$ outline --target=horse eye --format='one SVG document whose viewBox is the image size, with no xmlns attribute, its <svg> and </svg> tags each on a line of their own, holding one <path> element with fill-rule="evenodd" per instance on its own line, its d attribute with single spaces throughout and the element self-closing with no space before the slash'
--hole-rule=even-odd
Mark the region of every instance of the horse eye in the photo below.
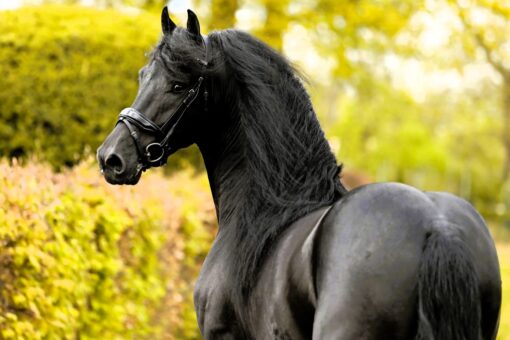
<svg viewBox="0 0 510 340">
<path fill-rule="evenodd" d="M 185 87 L 184 84 L 179 83 L 175 83 L 172 85 L 171 92 L 178 93 L 183 91 Z"/>
</svg>

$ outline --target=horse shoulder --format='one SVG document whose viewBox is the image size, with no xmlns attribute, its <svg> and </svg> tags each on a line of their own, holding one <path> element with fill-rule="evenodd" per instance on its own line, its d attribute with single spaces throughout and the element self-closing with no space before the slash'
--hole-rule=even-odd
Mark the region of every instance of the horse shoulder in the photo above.
<svg viewBox="0 0 510 340">
<path fill-rule="evenodd" d="M 202 266 L 198 279 L 195 284 L 194 294 L 193 298 L 196 312 L 197 320 L 201 334 L 204 339 L 236 339 L 245 337 L 241 326 L 236 316 L 235 310 L 230 293 L 233 290 L 232 285 L 234 284 L 226 275 L 228 263 L 222 254 L 229 252 L 224 239 L 224 235 L 220 232 L 216 238 Z"/>
<path fill-rule="evenodd" d="M 287 228 L 273 248 L 264 265 L 250 302 L 252 309 L 251 313 L 259 317 L 253 318 L 251 327 L 258 338 L 291 339 L 311 339 L 316 302 L 316 295 L 313 280 L 313 256 L 315 235 L 322 221 L 331 207 L 323 207 L 300 218 Z"/>
</svg>

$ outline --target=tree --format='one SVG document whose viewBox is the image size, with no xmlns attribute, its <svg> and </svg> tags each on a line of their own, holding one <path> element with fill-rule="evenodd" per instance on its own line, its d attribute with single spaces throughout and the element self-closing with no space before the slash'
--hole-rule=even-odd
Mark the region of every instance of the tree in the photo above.
<svg viewBox="0 0 510 340">
<path fill-rule="evenodd" d="M 501 78 L 501 85 L 500 87 L 502 99 L 501 104 L 503 125 L 501 133 L 501 138 L 505 151 L 505 157 L 502 174 L 503 181 L 506 181 L 510 175 L 510 64 L 508 61 L 510 57 L 510 53 L 508 43 L 508 37 L 510 33 L 510 5 L 506 2 L 487 0 L 478 0 L 468 6 L 466 2 L 462 2 L 457 0 L 450 0 L 449 2 L 455 10 L 464 28 L 464 34 L 468 35 L 468 40 L 464 40 L 463 48 L 467 56 L 474 60 L 479 59 L 480 53 L 486 61 Z"/>
<path fill-rule="evenodd" d="M 317 42 L 317 48 L 326 55 L 332 56 L 337 60 L 336 75 L 343 79 L 348 78 L 351 73 L 360 67 L 364 69 L 368 58 L 379 57 L 385 53 L 394 52 L 400 53 L 394 40 L 395 36 L 406 27 L 410 19 L 419 10 L 423 8 L 423 0 L 394 2 L 384 1 L 358 0 L 339 1 L 335 0 L 317 0 L 300 6 L 301 10 L 292 15 L 300 23 L 315 33 L 315 38 Z"/>
<path fill-rule="evenodd" d="M 256 30 L 255 34 L 261 39 L 277 50 L 282 52 L 283 46 L 283 40 L 284 34 L 291 19 L 288 13 L 289 0 L 271 1 L 273 0 L 261 0 L 265 10 L 265 18 L 263 26 Z"/>
<path fill-rule="evenodd" d="M 209 27 L 220 30 L 223 29 L 234 28 L 236 21 L 235 15 L 239 7 L 238 0 L 211 0 L 211 14 L 209 20 Z"/>
</svg>

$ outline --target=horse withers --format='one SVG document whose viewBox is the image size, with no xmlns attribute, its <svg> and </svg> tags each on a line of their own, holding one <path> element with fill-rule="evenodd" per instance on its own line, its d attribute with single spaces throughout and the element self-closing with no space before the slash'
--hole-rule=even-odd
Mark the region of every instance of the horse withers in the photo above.
<svg viewBox="0 0 510 340">
<path fill-rule="evenodd" d="M 348 192 L 339 181 L 340 169 L 327 143 L 303 84 L 287 60 L 259 40 L 242 31 L 226 30 L 202 36 L 196 15 L 188 10 L 187 28 L 177 27 L 164 8 L 162 15 L 163 36 L 139 76 L 140 87 L 132 106 L 121 112 L 116 126 L 98 150 L 98 162 L 106 180 L 113 184 L 136 184 L 144 170 L 165 164 L 167 158 L 177 150 L 196 143 L 203 156 L 217 213 L 219 231 L 201 270 L 195 289 L 195 306 L 200 329 L 204 339 L 386 339 L 487 340 L 496 338 L 501 300 L 501 282 L 495 245 L 483 220 L 468 202 L 447 193 L 424 192 L 402 184 L 390 183 L 370 184 Z"/>
</svg>

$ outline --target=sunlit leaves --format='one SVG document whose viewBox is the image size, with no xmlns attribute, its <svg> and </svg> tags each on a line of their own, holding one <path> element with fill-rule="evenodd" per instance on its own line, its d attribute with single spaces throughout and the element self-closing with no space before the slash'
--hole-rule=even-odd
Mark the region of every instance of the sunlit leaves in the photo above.
<svg viewBox="0 0 510 340">
<path fill-rule="evenodd" d="M 143 179 L 144 187 L 138 190 L 108 186 L 89 163 L 60 174 L 55 174 L 46 166 L 32 164 L 22 167 L 0 162 L 0 223 L 3 227 L 0 231 L 0 279 L 3 283 L 0 295 L 0 337 L 4 339 L 75 338 L 162 338 L 164 334 L 172 334 L 179 339 L 196 339 L 198 335 L 191 297 L 193 279 L 212 241 L 214 226 L 214 217 L 205 177 L 194 179 L 187 173 L 181 173 L 171 181 L 153 173 Z"/>
</svg>

